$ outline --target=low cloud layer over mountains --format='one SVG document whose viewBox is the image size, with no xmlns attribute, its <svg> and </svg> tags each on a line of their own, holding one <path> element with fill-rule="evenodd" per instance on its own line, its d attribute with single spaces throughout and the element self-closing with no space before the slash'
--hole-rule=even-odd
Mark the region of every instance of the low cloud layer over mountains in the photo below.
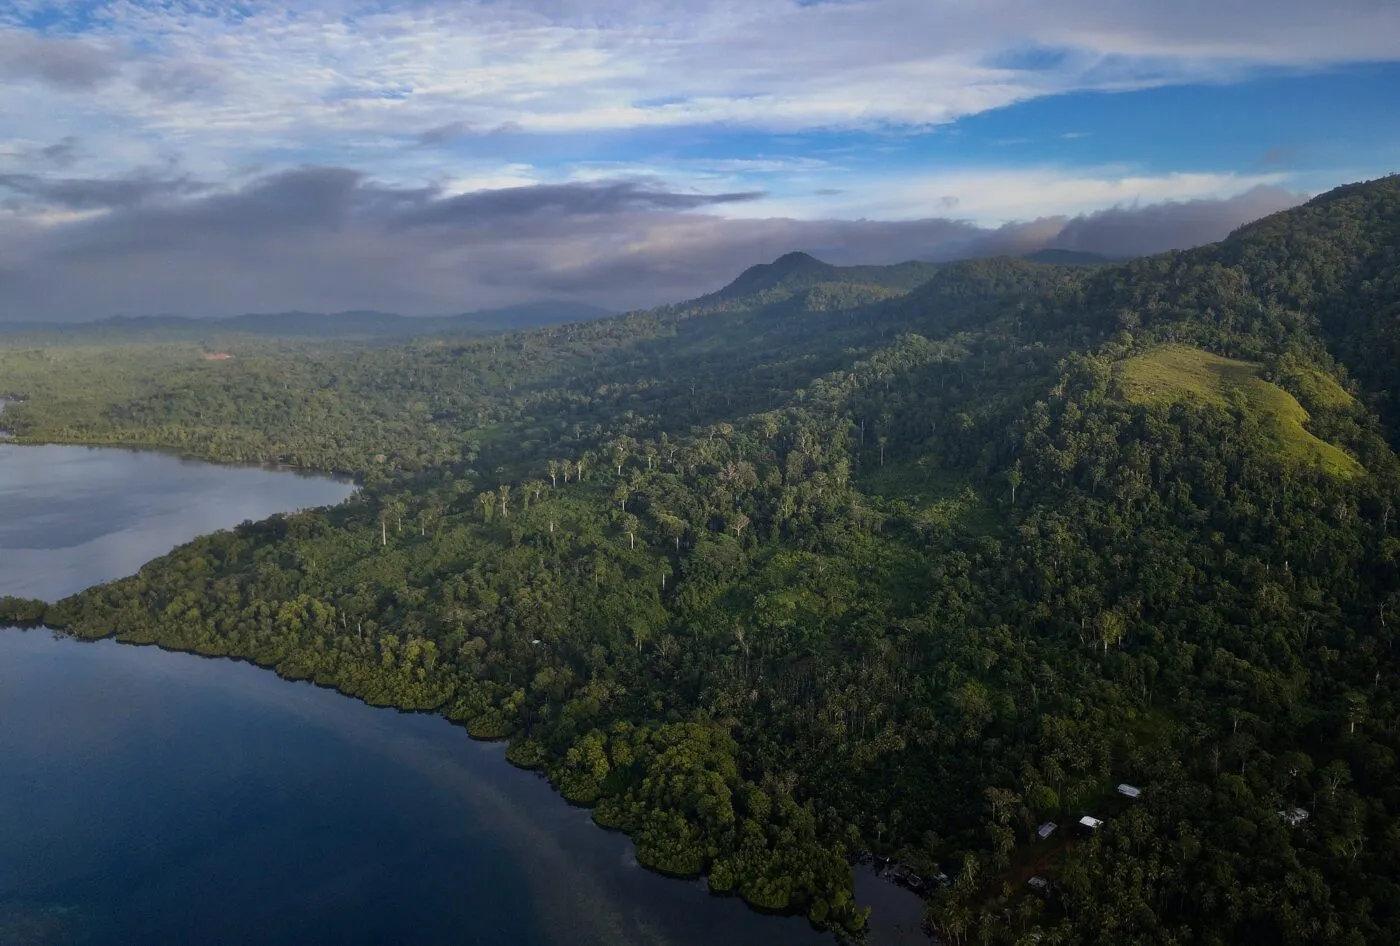
<svg viewBox="0 0 1400 946">
<path fill-rule="evenodd" d="M 646 179 L 507 187 L 452 194 L 434 187 L 396 188 L 349 169 L 318 166 L 249 177 L 239 187 L 216 187 L 183 174 L 149 172 L 111 179 L 3 174 L 0 188 L 8 219 L 0 230 L 0 318 L 69 320 L 152 313 L 212 315 L 251 311 L 373 308 L 411 313 L 444 313 L 561 295 L 617 309 L 644 307 L 709 292 L 752 264 L 800 249 L 833 263 L 888 263 L 913 258 L 935 260 L 1060 248 L 1114 255 L 1144 254 L 1217 240 L 1245 222 L 1298 203 L 1302 197 L 1273 187 L 1256 187 L 1234 197 L 1124 206 L 1078 217 L 1047 217 L 988 228 L 951 216 L 889 221 L 721 216 L 763 198 L 759 192 L 701 193 L 677 190 Z"/>
</svg>

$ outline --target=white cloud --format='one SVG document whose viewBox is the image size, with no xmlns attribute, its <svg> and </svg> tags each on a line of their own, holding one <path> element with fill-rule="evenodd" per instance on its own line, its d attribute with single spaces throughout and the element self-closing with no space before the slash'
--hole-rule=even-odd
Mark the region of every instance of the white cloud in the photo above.
<svg viewBox="0 0 1400 946">
<path fill-rule="evenodd" d="M 356 306 L 440 310 L 570 289 L 614 306 L 650 303 L 705 288 L 731 266 L 802 247 L 851 261 L 857 236 L 879 257 L 944 252 L 975 224 L 989 228 L 1041 217 L 1036 234 L 1059 234 L 1065 215 L 1165 201 L 1216 201 L 1234 218 L 1263 205 L 1235 199 L 1286 179 L 1276 174 L 1146 174 L 1132 168 L 910 168 L 866 136 L 849 150 L 775 146 L 781 136 L 856 130 L 889 136 L 886 146 L 962 116 L 1067 91 L 1234 79 L 1262 68 L 1296 69 L 1400 57 L 1400 3 L 1381 0 L 1175 0 L 850 0 L 804 5 L 791 0 L 261 0 L 115 0 L 80 11 L 38 0 L 0 1 L 0 175 L 15 183 L 0 198 L 0 282 L 22 278 L 31 288 L 0 300 L 21 307 L 45 305 L 40 284 L 14 267 L 28 260 L 63 285 L 51 311 L 70 315 L 99 305 L 131 311 Z M 275 215 L 226 245 L 199 222 L 280 170 L 314 165 L 364 169 L 382 192 L 462 195 L 538 186 L 644 180 L 679 197 L 671 207 L 611 215 L 607 226 L 570 220 L 477 240 L 457 233 L 445 244 L 387 239 L 377 219 L 354 210 L 312 240 L 296 228 L 296 214 Z M 660 145 L 632 153 L 600 142 L 684 137 L 690 125 L 764 132 L 773 152 L 700 159 Z M 168 242 L 142 256 L 113 237 L 139 217 Z M 734 194 L 763 189 L 764 199 L 679 206 L 696 193 Z M 132 203 L 111 211 L 76 204 L 79 191 L 98 201 L 123 193 Z M 35 13 L 65 17 L 41 32 L 24 26 Z M 197 193 L 150 189 L 165 178 L 201 188 Z M 676 275 L 691 251 L 700 259 L 690 276 Z M 836 218 L 877 218 L 893 222 L 841 224 Z M 1190 239 L 1215 232 L 1214 215 Z"/>
<path fill-rule="evenodd" d="M 352 150 L 367 136 L 412 136 L 452 124 L 489 129 L 510 123 L 531 132 L 577 132 L 722 123 L 774 131 L 925 126 L 1042 95 L 1087 88 L 1113 88 L 1230 77 L 1257 66 L 1303 66 L 1398 57 L 1400 48 L 1400 4 L 1374 0 L 1221 2 L 1204 0 L 1072 0 L 1052 5 L 1033 0 L 880 0 L 804 5 L 787 0 L 732 0 L 655 4 L 463 0 L 357 5 L 333 0 L 293 4 L 118 1 L 101 7 L 78 37 L 41 39 L 22 29 L 0 32 L 0 48 L 20 50 L 0 86 L 0 109 L 30 137 L 52 138 L 99 129 L 113 139 L 136 137 L 232 164 L 260 151 L 293 155 L 326 148 Z M 1056 51 L 1037 63 L 1034 50 Z"/>
<path fill-rule="evenodd" d="M 170 311 L 197 315 L 294 308 L 328 310 L 371 307 L 413 313 L 451 311 L 562 295 L 617 308 L 640 307 L 684 298 L 717 288 L 747 266 L 800 248 L 836 263 L 937 259 L 1032 250 L 1049 245 L 1103 252 L 1148 252 L 1218 239 L 1240 224 L 1298 201 L 1297 195 L 1259 187 L 1230 199 L 1155 203 L 1076 218 L 1053 216 L 991 229 L 936 214 L 914 219 L 877 221 L 720 216 L 719 211 L 751 203 L 744 193 L 697 195 L 641 183 L 595 182 L 492 189 L 457 195 L 442 190 L 392 188 L 345 169 L 321 168 L 257 177 L 236 190 L 208 191 L 187 180 L 20 182 L 46 201 L 31 217 L 0 228 L 0 318 L 72 318 Z M 1047 179 L 1040 182 L 1089 198 L 1101 184 Z"/>
<path fill-rule="evenodd" d="M 1107 207 L 1200 199 L 1225 199 L 1262 186 L 1280 186 L 1289 180 L 1285 174 L 1183 173 L 1145 175 L 1120 168 L 978 168 L 851 175 L 837 193 L 808 191 L 772 196 L 726 208 L 724 215 L 737 218 L 782 217 L 868 217 L 884 220 L 907 220 L 951 215 L 987 227 L 1048 216 L 1083 214 Z"/>
</svg>

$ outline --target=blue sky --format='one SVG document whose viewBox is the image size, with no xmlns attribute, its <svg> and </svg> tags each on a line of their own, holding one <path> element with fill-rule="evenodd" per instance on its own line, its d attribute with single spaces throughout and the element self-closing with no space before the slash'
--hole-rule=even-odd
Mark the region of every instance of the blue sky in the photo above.
<svg viewBox="0 0 1400 946">
<path fill-rule="evenodd" d="M 377 296 L 404 309 L 439 310 L 459 296 L 499 303 L 564 288 L 609 305 L 649 304 L 720 278 L 746 254 L 820 245 L 841 261 L 958 253 L 976 233 L 1003 232 L 1050 242 L 1071 217 L 1190 204 L 1193 227 L 1143 232 L 1142 252 L 1217 237 L 1242 222 L 1338 184 L 1400 169 L 1400 5 L 1389 0 L 1059 0 L 827 0 L 402 0 L 124 0 L 120 3 L 0 1 L 0 251 L 46 266 L 74 241 L 113 240 L 124 224 L 205 226 L 237 205 L 248 255 L 288 238 L 285 215 L 255 216 L 255 202 L 287 174 L 325 199 L 317 207 L 363 237 L 362 254 L 408 204 L 473 200 L 475 234 L 486 208 L 511 207 L 497 227 L 526 259 L 504 264 L 456 229 L 416 248 L 411 286 Z M 363 262 L 333 240 L 318 248 L 317 285 L 273 282 L 265 293 L 220 297 L 205 308 L 332 303 L 335 267 Z M 183 272 L 166 279 L 164 295 L 113 284 L 65 309 L 85 312 L 99 299 L 131 309 L 209 299 Z M 668 252 L 713 260 L 694 285 L 658 279 L 676 264 Z M 630 274 L 630 287 L 590 288 L 585 273 Z M 40 304 L 38 295 L 0 297 L 0 318 Z M 424 294 L 428 266 L 469 274 Z M 517 207 L 527 205 L 539 232 L 527 232 Z"/>
<path fill-rule="evenodd" d="M 1161 189 L 1142 195 L 1147 199 L 1223 195 L 1263 182 L 1311 194 L 1345 182 L 1400 170 L 1400 122 L 1394 102 L 1400 94 L 1400 63 L 1379 63 L 1298 73 L 1265 74 L 1227 83 L 1173 85 L 1122 92 L 1073 92 L 1036 99 L 965 116 L 929 129 L 821 129 L 776 133 L 724 126 L 551 135 L 503 134 L 458 139 L 444 146 L 445 153 L 471 162 L 488 155 L 505 165 L 534 167 L 537 173 L 624 173 L 635 167 L 684 181 L 755 187 L 792 200 L 810 214 L 873 211 L 882 216 L 899 215 L 882 202 L 866 206 L 845 199 L 846 189 L 859 182 L 861 195 L 877 192 L 881 182 L 971 172 L 1052 172 L 1060 176 L 1169 178 L 1174 175 L 1213 175 L 1203 191 Z M 997 208 L 985 222 L 1002 222 L 1048 212 L 1082 212 L 1086 206 L 1051 204 L 1022 214 Z"/>
</svg>

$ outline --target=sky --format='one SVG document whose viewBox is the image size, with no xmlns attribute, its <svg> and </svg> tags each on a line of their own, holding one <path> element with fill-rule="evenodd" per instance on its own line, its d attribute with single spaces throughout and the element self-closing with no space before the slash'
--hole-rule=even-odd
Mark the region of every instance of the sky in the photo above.
<svg viewBox="0 0 1400 946">
<path fill-rule="evenodd" d="M 252 311 L 377 309 L 413 314 L 446 313 L 560 297 L 622 310 L 680 300 L 718 288 L 749 266 L 799 249 L 835 263 L 878 263 L 1063 248 L 1126 256 L 1201 244 L 1337 185 L 1400 171 L 1400 3 L 1390 0 L 630 0 L 64 0 L 0 0 L 0 319 L 88 319 L 120 314 L 225 315 Z"/>
</svg>

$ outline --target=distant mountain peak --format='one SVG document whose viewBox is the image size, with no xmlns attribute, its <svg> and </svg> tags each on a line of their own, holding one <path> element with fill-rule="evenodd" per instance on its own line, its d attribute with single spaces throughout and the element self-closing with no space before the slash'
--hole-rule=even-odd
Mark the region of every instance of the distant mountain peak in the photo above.
<svg viewBox="0 0 1400 946">
<path fill-rule="evenodd" d="M 787 285 L 794 290 L 818 282 L 830 279 L 838 268 L 822 261 L 804 252 L 794 251 L 780 257 L 772 263 L 755 265 L 746 270 L 718 294 L 725 297 L 752 295 Z"/>
</svg>

